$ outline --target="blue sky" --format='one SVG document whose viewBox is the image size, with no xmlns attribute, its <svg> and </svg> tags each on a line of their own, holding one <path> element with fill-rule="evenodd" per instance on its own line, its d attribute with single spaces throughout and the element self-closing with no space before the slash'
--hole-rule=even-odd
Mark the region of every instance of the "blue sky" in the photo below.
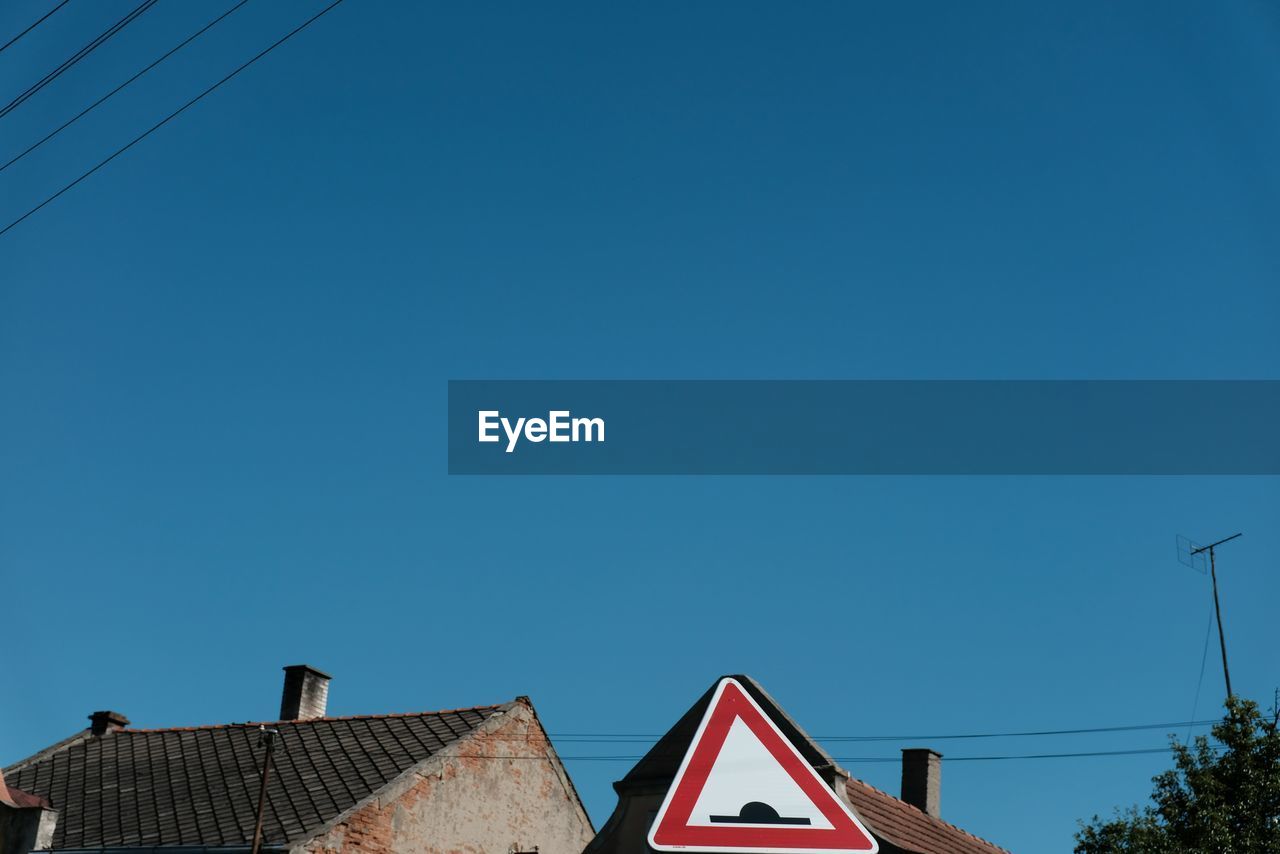
<svg viewBox="0 0 1280 854">
<path fill-rule="evenodd" d="M 342 714 L 456 707 L 531 695 L 551 732 L 661 733 L 722 672 L 751 673 L 813 734 L 937 734 L 1185 721 L 1195 701 L 1210 604 L 1207 580 L 1175 562 L 1174 534 L 1204 539 L 1246 532 L 1220 554 L 1227 636 L 1236 691 L 1269 703 L 1277 683 L 1273 631 L 1280 494 L 1276 478 L 449 478 L 445 473 L 445 381 L 456 378 L 1280 378 L 1280 166 L 1280 15 L 1271 3 L 815 4 L 439 5 L 348 0 L 314 26 L 0 240 L 0 572 L 5 576 L 6 690 L 0 706 L 0 762 L 15 759 L 79 728 L 94 708 L 118 708 L 143 727 L 271 718 L 284 664 L 307 662 L 336 674 L 330 709 Z M 943 816 L 1020 853 L 1066 851 L 1077 819 L 1144 799 L 1165 756 L 1002 762 L 950 761 L 968 755 L 1160 747 L 1161 732 L 944 744 Z M 223 24 L 38 152 L 0 174 L 0 213 L 10 221 L 321 7 L 251 1 Z M 0 154 L 16 152 L 231 4 L 161 3 L 1 123 Z M 0 56 L 5 92 L 15 94 L 131 8 L 133 3 L 73 4 Z M 597 825 L 607 817 L 625 761 L 569 763 Z M 1210 647 L 1197 716 L 1212 716 L 1223 694 L 1216 648 Z M 52 4 L 21 1 L 0 9 L 0 35 L 14 34 Z M 896 765 L 847 762 L 853 773 L 896 793 Z M 829 745 L 836 756 L 888 756 L 911 744 Z M 616 746 L 563 744 L 563 754 L 618 753 Z"/>
</svg>

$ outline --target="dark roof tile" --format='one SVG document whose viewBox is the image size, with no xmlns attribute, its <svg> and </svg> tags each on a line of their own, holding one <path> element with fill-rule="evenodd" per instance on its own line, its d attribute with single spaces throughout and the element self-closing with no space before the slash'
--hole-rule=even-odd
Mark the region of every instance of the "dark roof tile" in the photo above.
<svg viewBox="0 0 1280 854">
<path fill-rule="evenodd" d="M 259 723 L 189 728 L 143 730 L 123 729 L 101 738 L 70 739 L 5 771 L 9 785 L 49 801 L 59 813 L 53 848 L 86 848 L 139 845 L 247 845 L 252 841 L 262 749 L 258 745 Z M 304 838 L 450 743 L 469 734 L 502 707 L 490 706 L 430 713 L 363 716 L 271 723 L 281 734 L 274 756 L 264 828 L 265 842 L 282 843 Z"/>
</svg>

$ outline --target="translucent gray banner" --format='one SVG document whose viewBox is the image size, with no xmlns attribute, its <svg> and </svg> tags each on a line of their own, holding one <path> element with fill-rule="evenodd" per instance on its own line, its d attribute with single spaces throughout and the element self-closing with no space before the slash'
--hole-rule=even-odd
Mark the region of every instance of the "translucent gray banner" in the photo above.
<svg viewBox="0 0 1280 854">
<path fill-rule="evenodd" d="M 1279 474 L 1280 466 L 1280 381 L 458 381 L 449 381 L 448 464 L 450 474 L 842 474 L 1088 474 Z"/>
</svg>

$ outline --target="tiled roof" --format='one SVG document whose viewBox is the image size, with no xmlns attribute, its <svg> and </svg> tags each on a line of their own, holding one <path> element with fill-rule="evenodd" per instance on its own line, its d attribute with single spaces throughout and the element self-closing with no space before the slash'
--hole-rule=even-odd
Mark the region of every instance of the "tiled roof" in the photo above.
<svg viewBox="0 0 1280 854">
<path fill-rule="evenodd" d="M 847 787 L 848 794 L 857 811 L 876 836 L 905 851 L 920 854 L 1009 854 L 1006 850 L 925 813 L 916 807 L 854 778 L 850 778 Z"/>
<path fill-rule="evenodd" d="M 48 809 L 49 805 L 46 800 L 6 784 L 3 774 L 0 771 L 0 804 L 21 808 L 41 807 Z"/>
<path fill-rule="evenodd" d="M 848 777 L 847 792 L 859 816 L 874 836 L 891 846 L 909 854 L 1009 854 L 1006 850 L 966 832 L 862 781 Z M 587 848 L 588 854 L 609 854 L 642 850 L 633 846 L 630 827 L 623 818 L 628 808 L 627 801 L 636 793 L 646 798 L 670 785 L 697 730 L 720 680 L 706 691 L 615 787 L 620 797 L 614 815 Z M 830 782 L 848 774 L 777 703 L 755 680 L 745 675 L 732 676 L 759 705 L 816 772 Z"/>
<path fill-rule="evenodd" d="M 673 779 L 708 707 L 718 684 L 718 679 L 653 746 L 617 785 L 625 787 L 636 784 L 644 785 L 653 781 L 668 783 Z M 807 762 L 816 769 L 835 767 L 834 760 L 801 729 L 798 725 L 754 679 L 744 674 L 734 677 L 748 694 L 760 705 Z"/>
<path fill-rule="evenodd" d="M 10 785 L 48 800 L 59 813 L 53 844 L 55 849 L 174 845 L 226 846 L 252 843 L 263 749 L 259 744 L 259 723 L 178 729 L 120 730 L 104 736 L 72 741 L 63 749 L 43 752 L 4 771 Z M 264 842 L 275 845 L 307 837 L 414 766 L 471 732 L 504 706 L 483 707 L 418 714 L 316 719 L 269 724 L 281 732 L 273 757 L 264 827 Z"/>
</svg>

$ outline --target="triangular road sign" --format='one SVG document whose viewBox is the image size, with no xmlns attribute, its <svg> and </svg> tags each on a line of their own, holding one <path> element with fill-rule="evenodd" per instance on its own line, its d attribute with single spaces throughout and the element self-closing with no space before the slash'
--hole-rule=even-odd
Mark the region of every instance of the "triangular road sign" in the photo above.
<svg viewBox="0 0 1280 854">
<path fill-rule="evenodd" d="M 648 840 L 654 850 L 666 852 L 731 852 L 735 854 L 826 854 L 830 852 L 876 853 L 879 845 L 737 680 L 726 678 L 720 682 L 650 830 Z"/>
</svg>

